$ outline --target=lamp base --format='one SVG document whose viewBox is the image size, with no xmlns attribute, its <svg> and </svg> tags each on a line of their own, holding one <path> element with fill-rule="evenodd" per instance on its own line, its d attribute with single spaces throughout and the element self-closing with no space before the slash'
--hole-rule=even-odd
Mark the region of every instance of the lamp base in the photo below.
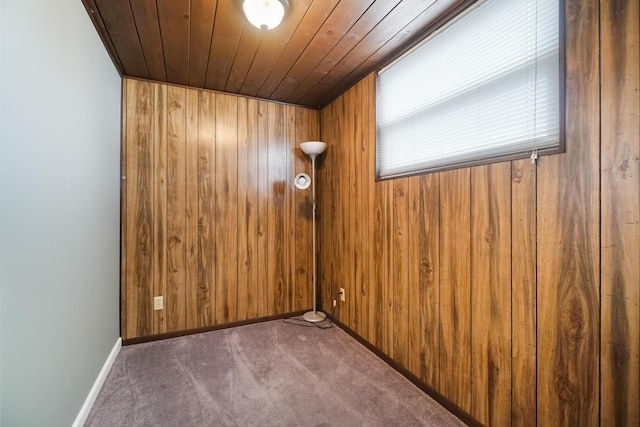
<svg viewBox="0 0 640 427">
<path fill-rule="evenodd" d="M 304 314 L 303 317 L 304 320 L 311 323 L 315 323 L 320 322 L 326 319 L 326 315 L 322 312 L 313 311 L 309 311 Z"/>
</svg>

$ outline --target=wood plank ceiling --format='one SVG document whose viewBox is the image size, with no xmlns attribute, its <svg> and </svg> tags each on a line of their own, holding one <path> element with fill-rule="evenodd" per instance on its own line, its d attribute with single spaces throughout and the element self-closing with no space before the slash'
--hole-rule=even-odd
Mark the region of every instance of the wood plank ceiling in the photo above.
<svg viewBox="0 0 640 427">
<path fill-rule="evenodd" d="M 259 30 L 247 22 L 242 12 L 240 0 L 82 0 L 107 50 L 121 75 L 278 101 L 315 108 L 324 107 L 371 71 L 381 68 L 473 0 L 290 0 L 288 12 L 280 26 L 272 30 Z"/>
</svg>

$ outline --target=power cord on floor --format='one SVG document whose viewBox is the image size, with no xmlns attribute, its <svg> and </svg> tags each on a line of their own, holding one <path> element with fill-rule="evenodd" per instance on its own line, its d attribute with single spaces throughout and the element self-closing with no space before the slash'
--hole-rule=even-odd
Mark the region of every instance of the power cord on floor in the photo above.
<svg viewBox="0 0 640 427">
<path fill-rule="evenodd" d="M 314 323 L 310 323 L 304 320 L 300 316 L 296 317 L 282 319 L 284 323 L 292 324 L 297 326 L 310 327 L 316 327 L 320 329 L 328 329 L 333 327 L 334 325 L 330 320 L 326 319 L 320 322 Z"/>
<path fill-rule="evenodd" d="M 308 327 L 317 327 L 321 329 L 328 329 L 333 327 L 335 325 L 330 320 L 326 319 L 320 322 L 312 323 L 306 321 L 298 316 L 299 317 L 285 318 L 282 322 L 292 324 L 297 326 Z M 335 318 L 335 314 L 337 305 L 337 301 L 343 291 L 339 291 L 335 296 L 333 300 L 332 318 Z"/>
</svg>

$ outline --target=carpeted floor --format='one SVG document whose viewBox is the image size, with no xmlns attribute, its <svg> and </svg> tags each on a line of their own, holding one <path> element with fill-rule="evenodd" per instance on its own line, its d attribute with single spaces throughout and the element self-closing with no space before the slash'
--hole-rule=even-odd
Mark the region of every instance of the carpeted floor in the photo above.
<svg viewBox="0 0 640 427">
<path fill-rule="evenodd" d="M 86 422 L 86 426 L 379 426 L 452 426 L 464 424 L 338 327 L 324 330 L 314 327 L 297 326 L 280 320 L 124 347 L 119 354 Z"/>
</svg>

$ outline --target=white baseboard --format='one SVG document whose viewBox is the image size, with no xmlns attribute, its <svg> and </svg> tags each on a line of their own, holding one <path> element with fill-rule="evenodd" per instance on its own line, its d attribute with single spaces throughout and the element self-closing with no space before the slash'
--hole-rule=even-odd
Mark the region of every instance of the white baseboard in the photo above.
<svg viewBox="0 0 640 427">
<path fill-rule="evenodd" d="M 122 346 L 122 339 L 119 337 L 116 342 L 95 381 L 85 401 L 72 426 L 73 427 L 82 427 L 86 421 L 88 416 L 100 390 L 101 389 L 112 366 Z"/>
</svg>

